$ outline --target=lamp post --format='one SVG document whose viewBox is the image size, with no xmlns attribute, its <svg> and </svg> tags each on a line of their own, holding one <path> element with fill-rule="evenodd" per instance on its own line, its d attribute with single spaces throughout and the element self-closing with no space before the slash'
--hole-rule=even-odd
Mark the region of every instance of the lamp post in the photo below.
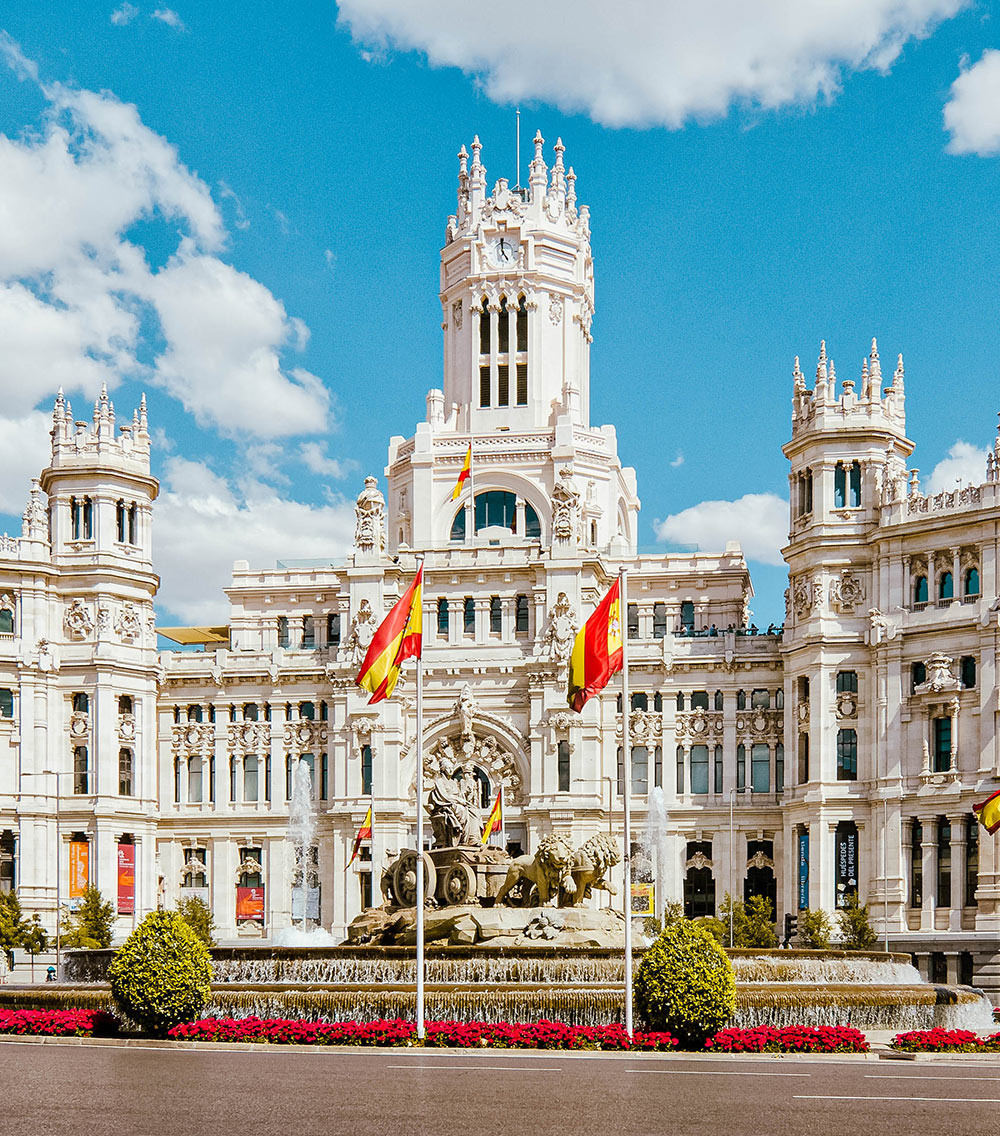
<svg viewBox="0 0 1000 1136">
<path fill-rule="evenodd" d="M 61 980 L 61 956 L 60 933 L 61 905 L 61 795 L 60 790 L 62 773 L 47 769 L 36 772 L 22 773 L 21 777 L 42 776 L 51 776 L 55 778 L 56 786 L 55 798 L 56 846 L 55 874 L 56 884 L 56 923 L 55 927 L 56 955 L 56 974 L 57 980 Z"/>
<path fill-rule="evenodd" d="M 730 944 L 731 950 L 734 946 L 734 876 L 735 854 L 734 823 L 734 809 L 736 788 L 731 787 L 729 791 L 729 803 L 730 807 L 729 828 L 730 845 L 729 866 L 730 930 Z"/>
<path fill-rule="evenodd" d="M 889 918 L 887 865 L 888 861 L 888 798 L 883 798 L 883 893 L 884 915 L 884 944 L 885 952 L 889 953 Z"/>
</svg>

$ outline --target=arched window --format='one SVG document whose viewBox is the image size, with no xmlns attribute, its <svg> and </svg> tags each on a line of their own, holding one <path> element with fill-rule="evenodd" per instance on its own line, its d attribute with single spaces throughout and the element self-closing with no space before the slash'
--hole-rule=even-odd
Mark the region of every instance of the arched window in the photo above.
<svg viewBox="0 0 1000 1136">
<path fill-rule="evenodd" d="M 190 722 L 194 722 L 201 723 L 203 720 L 203 711 L 201 706 L 193 704 L 187 707 L 187 720 Z"/>
<path fill-rule="evenodd" d="M 137 538 L 137 522 L 138 514 L 137 505 L 133 503 L 129 506 L 128 513 L 128 544 L 135 545 L 138 543 Z"/>
<path fill-rule="evenodd" d="M 960 676 L 963 687 L 972 688 L 976 687 L 977 668 L 975 656 L 962 656 L 960 663 Z"/>
<path fill-rule="evenodd" d="M 724 708 L 724 698 L 722 690 L 716 690 L 714 697 L 714 709 L 721 712 Z"/>
<path fill-rule="evenodd" d="M 72 707 L 74 712 L 85 713 L 89 713 L 89 698 L 87 694 L 82 692 L 73 693 L 72 700 Z"/>
<path fill-rule="evenodd" d="M 489 355 L 491 352 L 491 340 L 490 315 L 487 297 L 484 295 L 481 299 L 480 328 L 480 355 Z"/>
<path fill-rule="evenodd" d="M 0 634 L 12 635 L 14 630 L 14 614 L 12 610 L 0 609 Z"/>
<path fill-rule="evenodd" d="M 458 510 L 453 521 L 450 533 L 450 541 L 465 541 L 467 528 L 466 521 L 466 508 L 464 504 Z"/>
<path fill-rule="evenodd" d="M 127 532 L 126 509 L 124 501 L 120 500 L 116 504 L 116 538 L 119 543 L 125 543 Z"/>
<path fill-rule="evenodd" d="M 916 687 L 926 682 L 926 667 L 924 662 L 918 661 L 911 664 L 911 693 L 915 691 Z"/>
<path fill-rule="evenodd" d="M 680 617 L 682 632 L 689 633 L 693 632 L 694 628 L 695 613 L 693 601 L 683 601 L 681 605 Z"/>
<path fill-rule="evenodd" d="M 497 405 L 503 407 L 508 406 L 510 401 L 509 333 L 510 323 L 506 296 L 501 296 L 498 318 L 498 353 L 504 356 L 504 361 L 498 362 L 498 370 Z"/>
<path fill-rule="evenodd" d="M 299 704 L 298 710 L 300 719 L 311 721 L 315 720 L 315 704 L 311 701 L 304 701 Z"/>
<path fill-rule="evenodd" d="M 480 788 L 480 807 L 485 810 L 492 806 L 492 796 L 490 779 L 484 771 L 477 766 L 473 766 L 473 775 Z"/>
<path fill-rule="evenodd" d="M 120 715 L 128 715 L 132 714 L 134 705 L 131 696 L 125 695 L 121 695 L 118 700 L 118 711 Z"/>
<path fill-rule="evenodd" d="M 853 729 L 840 729 L 837 736 L 837 780 L 857 780 L 857 732 Z"/>
<path fill-rule="evenodd" d="M 13 718 L 14 714 L 14 699 L 13 690 L 6 688 L 0 688 L 0 718 Z"/>
<path fill-rule="evenodd" d="M 663 711 L 663 697 L 661 691 L 654 692 L 654 699 L 653 706 L 654 712 L 659 713 Z"/>
<path fill-rule="evenodd" d="M 121 748 L 119 752 L 119 795 L 128 796 L 133 795 L 133 757 L 132 750 L 128 748 Z"/>
<path fill-rule="evenodd" d="M 980 580 L 978 568 L 972 567 L 965 572 L 963 590 L 965 596 L 978 596 L 980 593 Z"/>
<path fill-rule="evenodd" d="M 259 711 L 256 703 L 248 703 L 243 705 L 242 710 L 243 720 L 249 722 L 255 722 L 259 720 Z"/>
<path fill-rule="evenodd" d="M 528 316 L 525 298 L 523 294 L 518 297 L 518 306 L 516 320 L 516 351 L 523 357 L 516 362 L 516 388 L 515 397 L 517 406 L 526 406 L 528 401 L 528 379 L 527 350 L 528 334 L 527 330 Z"/>
<path fill-rule="evenodd" d="M 678 691 L 676 697 L 676 710 L 685 710 L 685 700 L 683 691 Z"/>
<path fill-rule="evenodd" d="M 630 695 L 631 709 L 637 710 L 648 711 L 648 693 L 640 691 L 635 691 Z"/>
<path fill-rule="evenodd" d="M 954 582 L 952 573 L 946 571 L 939 576 L 938 598 L 943 600 L 954 598 Z"/>
<path fill-rule="evenodd" d="M 477 533 L 484 527 L 502 527 L 516 533 L 516 496 L 511 491 L 492 490 L 475 495 L 475 529 Z"/>
<path fill-rule="evenodd" d="M 859 461 L 854 461 L 850 468 L 849 491 L 849 505 L 853 508 L 859 508 L 861 505 L 861 469 Z"/>
<path fill-rule="evenodd" d="M 846 505 L 846 471 L 842 462 L 838 462 L 835 467 L 834 476 L 834 508 L 844 508 Z"/>
<path fill-rule="evenodd" d="M 736 702 L 736 708 L 739 710 L 746 710 L 746 693 L 743 689 L 737 691 Z"/>
<path fill-rule="evenodd" d="M 926 575 L 921 575 L 916 577 L 914 582 L 913 599 L 914 604 L 924 604 L 928 602 L 928 581 Z"/>
<path fill-rule="evenodd" d="M 541 528 L 538 516 L 531 504 L 525 503 L 525 537 L 528 539 L 540 539 L 541 535 Z"/>
</svg>

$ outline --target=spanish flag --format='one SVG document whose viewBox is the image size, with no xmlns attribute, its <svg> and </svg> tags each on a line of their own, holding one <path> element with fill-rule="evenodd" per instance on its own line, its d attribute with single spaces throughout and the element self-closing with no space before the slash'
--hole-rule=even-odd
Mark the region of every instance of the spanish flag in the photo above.
<svg viewBox="0 0 1000 1136">
<path fill-rule="evenodd" d="M 570 658 L 568 696 L 568 703 L 574 711 L 580 712 L 587 701 L 605 687 L 613 674 L 621 670 L 623 663 L 623 651 L 619 578 L 597 608 L 577 634 Z"/>
<path fill-rule="evenodd" d="M 422 564 L 414 580 L 380 625 L 373 638 L 356 679 L 356 684 L 372 693 L 368 704 L 373 704 L 391 696 L 397 681 L 402 662 L 407 658 L 420 657 L 422 622 Z"/>
<path fill-rule="evenodd" d="M 350 868 L 359 853 L 362 842 L 366 840 L 371 840 L 373 827 L 373 814 L 372 807 L 370 804 L 366 816 L 359 829 L 354 844 L 352 855 L 344 871 Z"/>
<path fill-rule="evenodd" d="M 472 445 L 470 442 L 462 467 L 452 493 L 451 499 L 455 500 L 460 496 L 471 473 Z"/>
<path fill-rule="evenodd" d="M 481 844 L 485 846 L 488 842 L 491 835 L 495 832 L 502 832 L 503 828 L 503 819 L 502 790 L 499 790 L 493 807 L 484 827 Z"/>
<path fill-rule="evenodd" d="M 979 821 L 991 835 L 1000 830 L 1000 788 L 983 801 L 972 806 L 973 811 L 977 816 Z"/>
</svg>

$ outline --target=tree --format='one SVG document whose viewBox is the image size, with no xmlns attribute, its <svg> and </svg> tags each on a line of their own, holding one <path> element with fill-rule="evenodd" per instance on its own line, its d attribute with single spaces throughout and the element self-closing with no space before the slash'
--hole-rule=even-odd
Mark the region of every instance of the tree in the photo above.
<svg viewBox="0 0 1000 1136">
<path fill-rule="evenodd" d="M 109 901 L 104 901 L 100 890 L 93 885 L 85 890 L 80 905 L 75 912 L 64 914 L 60 931 L 60 945 L 65 948 L 105 949 L 111 946 L 113 924 L 115 916 L 114 905 Z"/>
<path fill-rule="evenodd" d="M 746 912 L 743 902 L 738 900 L 734 901 L 731 895 L 727 892 L 720 907 L 719 917 L 724 926 L 723 945 L 730 948 L 735 947 L 742 947 L 746 945 Z M 732 926 L 732 934 L 729 933 Z"/>
<path fill-rule="evenodd" d="M 869 950 L 877 944 L 877 936 L 869 921 L 869 910 L 867 904 L 861 904 L 857 891 L 847 892 L 845 907 L 838 911 L 837 918 L 842 941 L 841 946 L 847 950 Z"/>
<path fill-rule="evenodd" d="M 49 948 L 49 937 L 41 923 L 39 917 L 36 913 L 27 926 L 22 937 L 22 945 L 31 958 L 31 981 L 34 982 L 34 971 L 35 957 Z"/>
<path fill-rule="evenodd" d="M 810 949 L 829 949 L 831 936 L 833 928 L 829 917 L 823 909 L 807 909 L 799 913 L 798 920 L 798 936 L 803 946 Z"/>
<path fill-rule="evenodd" d="M 723 945 L 741 948 L 774 948 L 778 946 L 778 939 L 773 922 L 774 917 L 770 900 L 764 896 L 753 896 L 745 903 L 738 900 L 734 902 L 727 892 L 720 909 L 720 918 L 724 929 Z M 730 941 L 730 910 L 732 910 L 733 942 Z"/>
<path fill-rule="evenodd" d="M 210 908 L 199 896 L 191 896 L 178 903 L 177 912 L 191 928 L 202 942 L 209 948 L 215 945 L 214 934 L 214 921 Z"/>
<path fill-rule="evenodd" d="M 182 917 L 176 912 L 156 911 L 148 915 L 132 933 L 114 956 L 108 972 L 112 995 L 120 1012 L 146 1032 L 156 1037 L 164 1036 L 175 1024 L 196 1019 L 210 993 L 211 965 L 208 949 Z"/>
<path fill-rule="evenodd" d="M 5 951 L 9 969 L 14 967 L 13 948 L 24 945 L 24 938 L 31 926 L 30 922 L 24 917 L 19 899 L 15 891 L 11 890 L 6 892 L 0 892 L 0 950 Z"/>
<path fill-rule="evenodd" d="M 708 1036 L 725 1026 L 735 1010 L 735 984 L 732 966 L 722 947 L 709 932 L 689 920 L 681 919 L 668 923 L 656 941 L 643 955 L 635 978 L 635 998 L 640 1017 L 649 1029 L 670 1031 L 686 1048 L 700 1048 Z"/>
</svg>

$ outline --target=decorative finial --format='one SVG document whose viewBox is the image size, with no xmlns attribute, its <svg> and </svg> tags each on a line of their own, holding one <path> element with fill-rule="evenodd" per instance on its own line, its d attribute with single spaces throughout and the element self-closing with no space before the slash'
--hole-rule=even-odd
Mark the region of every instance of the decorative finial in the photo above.
<svg viewBox="0 0 1000 1136">
<path fill-rule="evenodd" d="M 554 147 L 554 151 L 556 156 L 555 168 L 563 169 L 563 155 L 565 151 L 565 147 L 560 137 L 559 137 Z"/>
<path fill-rule="evenodd" d="M 468 151 L 467 153 L 464 143 L 457 155 L 460 162 L 460 176 L 467 174 Z"/>
<path fill-rule="evenodd" d="M 800 366 L 800 360 L 797 355 L 794 360 L 793 375 L 793 385 L 796 393 L 805 392 L 805 379 Z"/>
<path fill-rule="evenodd" d="M 571 166 L 566 174 L 567 190 L 567 209 L 572 212 L 575 208 L 576 200 L 576 193 L 575 189 L 576 175 L 573 167 Z"/>
<path fill-rule="evenodd" d="M 893 378 L 893 389 L 899 393 L 902 393 L 904 389 L 904 366 L 902 353 L 898 353 L 897 363 Z"/>
<path fill-rule="evenodd" d="M 542 150 L 544 143 L 544 139 L 541 134 L 540 130 L 536 130 L 536 134 L 534 138 L 535 156 L 536 159 L 543 159 L 543 154 Z"/>
</svg>

